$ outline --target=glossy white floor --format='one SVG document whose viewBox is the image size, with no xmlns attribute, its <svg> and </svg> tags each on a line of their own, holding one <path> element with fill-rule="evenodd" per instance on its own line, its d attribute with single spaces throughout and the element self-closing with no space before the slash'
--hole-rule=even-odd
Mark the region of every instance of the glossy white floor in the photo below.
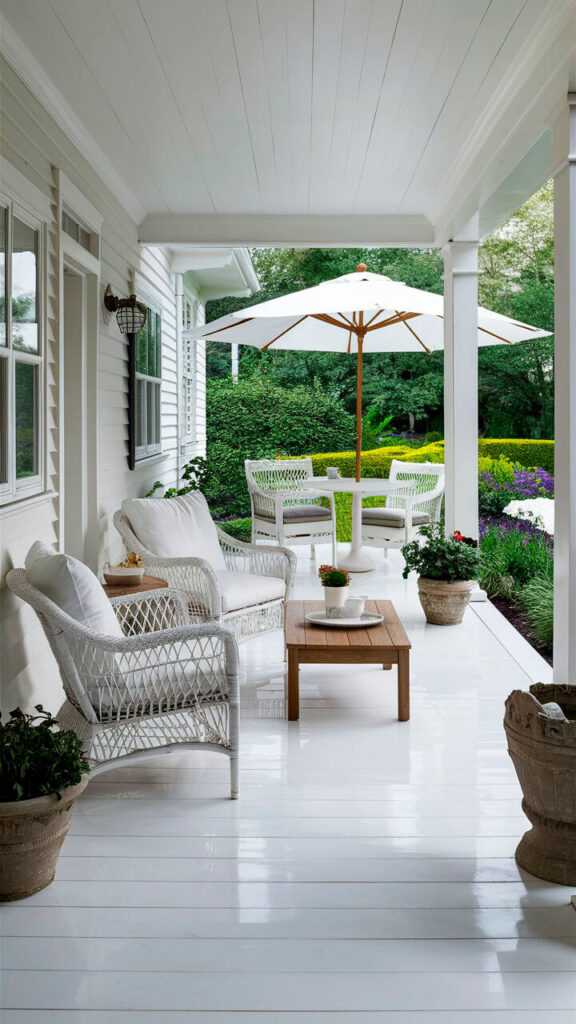
<svg viewBox="0 0 576 1024">
<path fill-rule="evenodd" d="M 568 890 L 520 874 L 512 855 L 526 824 L 501 725 L 504 697 L 549 670 L 489 605 L 471 606 L 461 627 L 427 627 L 412 583 L 400 580 L 400 556 L 392 554 L 384 570 L 355 579 L 355 590 L 393 598 L 413 641 L 411 722 L 396 721 L 395 673 L 372 668 L 307 666 L 302 671 L 302 710 L 299 724 L 276 719 L 244 720 L 241 800 L 229 802 L 227 761 L 214 754 L 181 753 L 105 775 L 91 783 L 75 815 L 54 884 L 35 898 L 3 909 L 3 1024 L 259 1024 L 462 1024 L 575 1024 L 576 917 Z M 244 694 L 273 708 L 283 689 L 280 634 L 243 645 Z M 320 595 L 305 549 L 301 549 L 297 596 Z"/>
</svg>

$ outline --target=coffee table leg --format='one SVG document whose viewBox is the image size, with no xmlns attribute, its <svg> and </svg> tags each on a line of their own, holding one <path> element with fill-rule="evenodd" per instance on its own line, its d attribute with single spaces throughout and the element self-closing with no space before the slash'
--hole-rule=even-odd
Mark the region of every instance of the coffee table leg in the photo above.
<svg viewBox="0 0 576 1024">
<path fill-rule="evenodd" d="M 299 719 L 299 663 L 298 650 L 288 649 L 288 720 L 294 721 Z"/>
<path fill-rule="evenodd" d="M 410 683 L 409 670 L 409 652 L 405 650 L 398 651 L 398 717 L 399 721 L 407 721 L 410 717 L 410 694 L 409 687 Z"/>
</svg>

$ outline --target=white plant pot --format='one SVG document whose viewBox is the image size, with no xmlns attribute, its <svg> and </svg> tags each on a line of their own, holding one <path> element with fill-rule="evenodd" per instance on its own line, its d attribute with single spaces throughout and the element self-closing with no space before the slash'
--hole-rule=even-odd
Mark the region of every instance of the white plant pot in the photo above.
<svg viewBox="0 0 576 1024">
<path fill-rule="evenodd" d="M 328 615 L 331 609 L 342 609 L 348 596 L 348 586 L 336 587 L 324 586 L 325 606 Z"/>
</svg>

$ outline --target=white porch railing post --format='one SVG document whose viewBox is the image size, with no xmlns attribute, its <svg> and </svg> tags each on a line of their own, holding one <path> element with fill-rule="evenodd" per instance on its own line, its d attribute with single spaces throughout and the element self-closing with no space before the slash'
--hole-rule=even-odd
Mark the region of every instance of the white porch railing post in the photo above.
<svg viewBox="0 0 576 1024">
<path fill-rule="evenodd" d="M 568 96 L 567 110 L 557 125 L 557 142 L 559 146 L 559 167 L 554 180 L 555 338 L 555 526 L 554 549 L 554 648 L 553 655 L 554 677 L 555 682 L 576 684 L 576 93 Z"/>
<path fill-rule="evenodd" d="M 445 503 L 446 531 L 448 535 L 457 529 L 467 536 L 478 538 L 478 348 L 477 341 L 478 319 L 478 239 L 477 220 L 473 219 L 460 237 L 450 241 L 442 251 L 444 263 L 444 412 L 445 434 Z"/>
</svg>

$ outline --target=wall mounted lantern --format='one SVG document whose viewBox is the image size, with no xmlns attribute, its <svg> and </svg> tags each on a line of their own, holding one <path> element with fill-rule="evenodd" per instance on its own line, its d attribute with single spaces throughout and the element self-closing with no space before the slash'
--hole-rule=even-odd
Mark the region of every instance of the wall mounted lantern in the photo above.
<svg viewBox="0 0 576 1024">
<path fill-rule="evenodd" d="M 120 332 L 128 336 L 128 465 L 130 470 L 134 470 L 136 465 L 136 338 L 146 323 L 147 317 L 147 307 L 136 299 L 135 294 L 131 294 L 128 298 L 119 298 L 113 294 L 109 283 L 104 293 L 104 306 L 111 313 L 116 313 L 116 319 Z"/>
<path fill-rule="evenodd" d="M 124 334 L 138 334 L 145 324 L 147 316 L 147 309 L 145 305 L 137 300 L 135 295 L 131 294 L 128 298 L 119 298 L 113 294 L 109 283 L 104 294 L 104 305 L 109 312 L 115 313 L 119 330 Z"/>
</svg>

